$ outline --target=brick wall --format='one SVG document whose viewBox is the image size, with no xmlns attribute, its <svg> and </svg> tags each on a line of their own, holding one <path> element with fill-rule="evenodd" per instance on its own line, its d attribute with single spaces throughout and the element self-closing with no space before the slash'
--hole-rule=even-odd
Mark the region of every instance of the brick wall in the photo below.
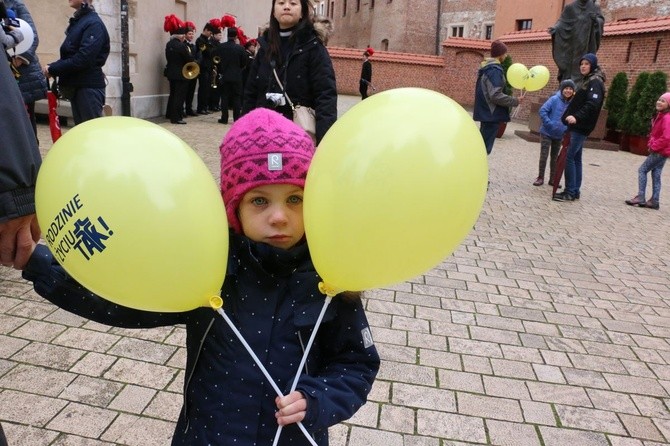
<svg viewBox="0 0 670 446">
<path fill-rule="evenodd" d="M 443 93 L 465 106 L 472 106 L 474 99 L 474 88 L 479 64 L 488 54 L 488 42 L 465 39 L 450 39 L 443 46 L 442 56 L 384 52 L 377 51 L 371 59 L 373 66 L 373 83 L 378 91 L 411 86 L 431 89 Z M 628 74 L 630 87 L 641 71 L 663 71 L 670 73 L 670 31 L 610 36 L 605 35 L 598 53 L 599 62 L 606 74 L 608 86 L 616 73 L 622 71 Z M 551 55 L 551 42 L 547 34 L 546 38 L 527 41 L 506 42 L 513 61 L 522 63 L 529 68 L 535 65 L 544 65 L 550 70 L 551 76 L 548 86 L 537 92 L 528 92 L 517 116 L 521 120 L 528 119 L 531 103 L 543 101 L 558 88 L 556 77 L 558 72 Z M 362 60 L 362 50 L 345 48 L 329 47 L 337 78 L 338 91 L 342 94 L 357 94 Z"/>
</svg>

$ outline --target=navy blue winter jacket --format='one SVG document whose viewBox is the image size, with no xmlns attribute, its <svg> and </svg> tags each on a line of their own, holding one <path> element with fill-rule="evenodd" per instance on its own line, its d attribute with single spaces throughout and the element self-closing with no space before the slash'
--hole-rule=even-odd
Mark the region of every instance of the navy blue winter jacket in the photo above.
<svg viewBox="0 0 670 446">
<path fill-rule="evenodd" d="M 506 84 L 506 80 L 504 75 L 502 66 L 498 60 L 494 58 L 490 58 L 483 61 L 479 70 L 475 90 L 475 99 L 473 115 L 473 120 L 481 122 L 510 122 L 510 117 L 509 108 L 519 104 L 518 99 L 503 93 L 503 89 Z"/>
<path fill-rule="evenodd" d="M 81 7 L 70 20 L 69 26 L 66 30 L 66 37 L 60 48 L 60 59 L 49 65 L 49 74 L 58 77 L 60 85 L 78 88 L 106 88 L 105 76 L 102 70 L 110 51 L 110 39 L 104 24 L 96 12 L 90 7 Z"/>
<path fill-rule="evenodd" d="M 185 323 L 187 359 L 184 387 L 184 403 L 171 444 L 187 446 L 210 445 L 271 445 L 277 428 L 274 401 L 276 394 L 241 343 L 221 316 L 208 307 L 180 313 L 152 313 L 119 306 L 96 296 L 71 279 L 55 261 L 46 246 L 38 246 L 23 274 L 24 278 L 33 281 L 35 289 L 40 295 L 62 308 L 100 323 L 129 328 L 145 328 Z M 318 290 L 319 278 L 314 270 L 306 243 L 286 251 L 231 233 L 228 269 L 222 291 L 224 310 L 261 360 L 282 392 L 288 394 L 303 351 L 324 302 L 324 297 Z M 327 428 L 352 416 L 365 402 L 379 367 L 379 358 L 371 338 L 368 324 L 360 299 L 350 301 L 336 295 L 327 310 L 297 387 L 307 397 L 308 407 L 303 424 L 319 445 L 328 445 Z M 283 428 L 279 445 L 309 445 L 296 424 Z"/>
<path fill-rule="evenodd" d="M 557 140 L 562 139 L 567 127 L 561 120 L 563 114 L 570 101 L 564 98 L 561 91 L 559 90 L 546 101 L 541 107 L 539 111 L 539 115 L 542 123 L 539 131 L 543 135 L 551 139 Z"/>
</svg>

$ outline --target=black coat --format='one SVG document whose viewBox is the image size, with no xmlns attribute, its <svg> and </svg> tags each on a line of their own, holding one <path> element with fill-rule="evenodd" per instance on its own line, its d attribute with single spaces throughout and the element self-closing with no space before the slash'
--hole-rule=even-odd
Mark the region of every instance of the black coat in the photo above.
<svg viewBox="0 0 670 446">
<path fill-rule="evenodd" d="M 187 80 L 182 74 L 182 69 L 185 64 L 194 60 L 194 58 L 185 42 L 183 42 L 176 38 L 171 38 L 166 45 L 165 52 L 167 63 L 165 73 L 168 80 Z"/>
<path fill-rule="evenodd" d="M 568 105 L 561 119 L 564 124 L 568 125 L 568 130 L 576 132 L 587 136 L 595 129 L 603 103 L 606 92 L 604 82 L 603 75 L 599 68 L 587 75 L 583 80 L 582 85 L 577 91 L 574 97 Z M 569 125 L 565 120 L 566 117 L 572 115 L 577 119 L 575 125 Z"/>
<path fill-rule="evenodd" d="M 243 70 L 247 63 L 248 59 L 246 50 L 240 45 L 232 41 L 228 41 L 215 47 L 212 52 L 213 57 L 219 57 L 220 61 L 217 67 L 219 77 L 222 82 L 239 82 L 241 85 L 243 78 Z"/>
<path fill-rule="evenodd" d="M 313 108 L 316 113 L 316 139 L 317 145 L 337 118 L 337 90 L 334 69 L 328 52 L 313 27 L 304 27 L 292 36 L 293 44 L 288 57 L 282 66 L 277 66 L 277 72 L 288 96 L 294 104 Z M 260 48 L 251 67 L 245 88 L 242 112 L 244 114 L 255 108 L 262 107 L 272 108 L 266 100 L 266 92 L 281 93 L 272 73 L 271 64 L 267 57 L 268 49 L 268 35 L 267 30 L 258 40 Z M 289 119 L 292 119 L 292 112 L 289 105 L 276 109 Z"/>
</svg>

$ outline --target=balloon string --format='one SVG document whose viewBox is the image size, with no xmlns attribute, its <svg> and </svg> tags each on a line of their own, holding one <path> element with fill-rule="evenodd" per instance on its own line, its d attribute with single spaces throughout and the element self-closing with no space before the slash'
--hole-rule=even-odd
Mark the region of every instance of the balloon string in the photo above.
<svg viewBox="0 0 670 446">
<path fill-rule="evenodd" d="M 266 378 L 278 396 L 282 397 L 284 396 L 260 360 L 234 324 L 232 322 L 222 308 L 216 308 L 216 311 L 220 314 L 251 356 Z M 318 446 L 304 426 L 301 422 L 297 422 L 299 427 L 312 446 Z"/>
<path fill-rule="evenodd" d="M 512 118 L 514 118 L 517 116 L 520 109 L 520 105 L 518 106 L 517 106 L 512 114 Z M 521 89 L 521 91 L 520 98 L 524 98 L 527 91 L 525 89 Z"/>
<path fill-rule="evenodd" d="M 312 346 L 319 327 L 320 327 L 327 308 L 331 301 L 333 296 L 327 295 L 321 310 L 304 351 L 303 355 L 295 376 L 289 393 L 295 391 L 298 383 L 301 372 L 305 366 L 306 361 Z M 279 425 L 273 442 L 273 446 L 277 446 L 278 442 L 283 426 Z"/>
</svg>

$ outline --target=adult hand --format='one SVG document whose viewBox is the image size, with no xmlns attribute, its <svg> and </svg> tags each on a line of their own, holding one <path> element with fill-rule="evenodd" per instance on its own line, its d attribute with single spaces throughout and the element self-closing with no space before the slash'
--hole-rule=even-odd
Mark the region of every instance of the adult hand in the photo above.
<svg viewBox="0 0 670 446">
<path fill-rule="evenodd" d="M 280 426 L 284 426 L 289 424 L 301 422 L 306 416 L 307 401 L 301 392 L 297 391 L 294 391 L 283 397 L 277 397 L 275 400 L 278 410 L 275 414 L 277 421 Z"/>
<path fill-rule="evenodd" d="M 568 124 L 573 125 L 577 122 L 575 117 L 571 115 L 570 115 L 565 118 L 567 119 L 565 119 Z"/>
<path fill-rule="evenodd" d="M 42 71 L 45 77 L 48 78 L 50 77 L 49 70 L 49 65 L 45 65 L 44 67 L 43 65 Z"/>
<path fill-rule="evenodd" d="M 35 214 L 32 214 L 0 223 L 0 264 L 18 269 L 23 269 L 27 263 L 35 247 L 36 243 L 39 239 L 40 233 Z"/>
</svg>

